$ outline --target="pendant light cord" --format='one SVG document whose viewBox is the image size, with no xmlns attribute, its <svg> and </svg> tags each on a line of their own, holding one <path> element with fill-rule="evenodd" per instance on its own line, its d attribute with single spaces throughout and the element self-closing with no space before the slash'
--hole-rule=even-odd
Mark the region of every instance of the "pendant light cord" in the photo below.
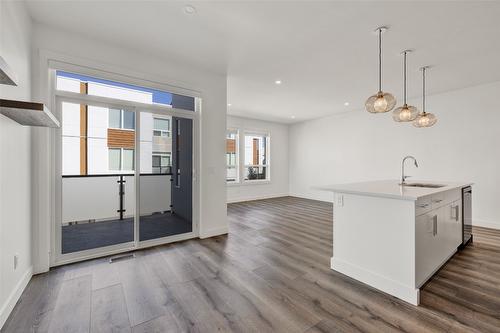
<svg viewBox="0 0 500 333">
<path fill-rule="evenodd" d="M 422 82 L 423 96 L 423 111 L 424 115 L 426 113 L 425 110 L 425 73 L 426 69 L 424 66 L 422 69 L 422 78 L 423 84 Z"/>
<path fill-rule="evenodd" d="M 382 77 L 381 79 L 382 72 L 381 68 L 382 66 L 382 54 L 381 37 L 382 30 L 383 29 L 379 28 L 379 92 L 383 91 L 382 90 L 381 85 L 382 87 Z"/>
<path fill-rule="evenodd" d="M 407 53 L 408 52 L 404 51 L 404 93 L 403 91 L 404 103 L 402 104 L 406 105 L 407 103 Z"/>
</svg>

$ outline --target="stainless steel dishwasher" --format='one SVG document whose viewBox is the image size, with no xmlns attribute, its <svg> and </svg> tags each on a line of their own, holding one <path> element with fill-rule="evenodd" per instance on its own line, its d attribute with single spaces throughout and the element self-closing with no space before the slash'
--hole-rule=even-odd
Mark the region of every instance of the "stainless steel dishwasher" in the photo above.
<svg viewBox="0 0 500 333">
<path fill-rule="evenodd" d="M 462 226 L 463 232 L 462 239 L 462 243 L 461 247 L 464 247 L 473 240 L 472 231 L 472 188 L 470 186 L 462 188 Z"/>
</svg>

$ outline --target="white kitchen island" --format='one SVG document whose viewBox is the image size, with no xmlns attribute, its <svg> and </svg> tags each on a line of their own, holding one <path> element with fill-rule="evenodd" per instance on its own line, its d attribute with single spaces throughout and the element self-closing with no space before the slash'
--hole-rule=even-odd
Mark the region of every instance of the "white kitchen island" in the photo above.
<svg viewBox="0 0 500 333">
<path fill-rule="evenodd" d="M 319 188 L 334 193 L 333 241 L 333 256 L 330 261 L 332 269 L 401 299 L 415 305 L 419 305 L 419 288 L 457 251 L 457 247 L 462 243 L 461 189 L 472 184 L 468 183 L 430 182 L 417 182 L 434 185 L 443 185 L 438 188 L 400 186 L 397 180 L 389 180 L 326 186 Z"/>
</svg>

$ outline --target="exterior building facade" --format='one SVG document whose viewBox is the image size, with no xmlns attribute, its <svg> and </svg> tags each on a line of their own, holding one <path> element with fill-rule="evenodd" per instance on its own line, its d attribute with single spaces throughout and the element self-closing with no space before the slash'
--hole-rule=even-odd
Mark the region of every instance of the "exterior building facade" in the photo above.
<svg viewBox="0 0 500 333">
<path fill-rule="evenodd" d="M 62 175 L 92 175 L 116 173 L 132 173 L 135 169 L 135 143 L 136 129 L 135 112 L 124 109 L 116 109 L 90 105 L 84 105 L 65 102 L 63 106 L 62 123 L 63 138 L 62 145 L 63 162 Z M 172 120 L 170 116 L 140 112 L 140 157 L 141 173 L 170 173 L 172 150 L 172 137 L 171 130 Z M 152 93 L 108 85 L 97 82 L 84 82 L 80 80 L 66 77 L 57 76 L 57 89 L 107 97 L 120 97 L 121 99 L 135 101 L 147 104 L 153 104 L 153 97 Z"/>
</svg>

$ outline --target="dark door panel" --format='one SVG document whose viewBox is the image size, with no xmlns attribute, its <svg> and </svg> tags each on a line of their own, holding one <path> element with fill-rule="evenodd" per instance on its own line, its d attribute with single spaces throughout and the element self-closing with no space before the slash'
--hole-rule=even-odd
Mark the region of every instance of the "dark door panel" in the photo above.
<svg viewBox="0 0 500 333">
<path fill-rule="evenodd" d="M 172 185 L 172 212 L 178 216 L 188 221 L 192 222 L 192 176 L 193 154 L 193 123 L 191 119 L 173 117 L 172 135 L 172 143 L 173 165 L 171 187 Z"/>
</svg>

